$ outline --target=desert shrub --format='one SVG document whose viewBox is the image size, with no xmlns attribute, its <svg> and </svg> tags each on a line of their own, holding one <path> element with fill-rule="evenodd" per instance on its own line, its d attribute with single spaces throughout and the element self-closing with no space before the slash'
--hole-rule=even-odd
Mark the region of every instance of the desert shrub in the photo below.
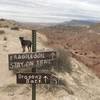
<svg viewBox="0 0 100 100">
<path fill-rule="evenodd" d="M 79 52 L 76 51 L 75 53 L 77 54 Z"/>
<path fill-rule="evenodd" d="M 0 35 L 4 34 L 6 32 L 4 30 L 0 30 Z"/>
<path fill-rule="evenodd" d="M 73 95 L 74 95 L 74 91 L 70 88 L 65 80 L 61 79 L 59 79 L 59 82 L 57 86 L 57 84 L 55 85 L 49 84 L 51 85 L 37 85 L 38 92 L 44 93 L 42 92 L 47 93 L 53 93 L 51 94 L 56 95 L 58 91 L 59 92 L 61 90 L 63 90 L 67 92 L 68 94 Z M 41 90 L 43 91 L 40 91 Z"/>
<path fill-rule="evenodd" d="M 7 28 L 10 26 L 6 25 L 3 27 Z"/>
<path fill-rule="evenodd" d="M 86 51 L 84 54 L 85 55 L 87 55 Z"/>
<path fill-rule="evenodd" d="M 1 18 L 0 21 L 5 21 L 5 19 Z"/>
<path fill-rule="evenodd" d="M 3 40 L 6 41 L 7 41 L 7 37 L 5 36 Z"/>
<path fill-rule="evenodd" d="M 72 70 L 71 64 L 70 61 L 70 54 L 68 53 L 69 52 L 63 49 L 58 49 L 57 52 L 57 56 L 56 63 L 55 70 L 59 72 L 66 72 L 70 73 Z"/>
<path fill-rule="evenodd" d="M 19 27 L 12 27 L 11 30 L 19 30 Z"/>
</svg>

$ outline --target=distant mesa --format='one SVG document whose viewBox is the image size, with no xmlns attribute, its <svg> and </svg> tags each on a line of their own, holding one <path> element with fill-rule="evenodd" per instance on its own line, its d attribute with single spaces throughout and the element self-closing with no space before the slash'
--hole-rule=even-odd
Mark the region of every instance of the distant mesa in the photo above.
<svg viewBox="0 0 100 100">
<path fill-rule="evenodd" d="M 86 26 L 93 25 L 99 22 L 95 21 L 91 21 L 85 20 L 72 20 L 70 21 L 66 21 L 62 23 L 61 24 L 61 25 L 68 26 Z"/>
</svg>

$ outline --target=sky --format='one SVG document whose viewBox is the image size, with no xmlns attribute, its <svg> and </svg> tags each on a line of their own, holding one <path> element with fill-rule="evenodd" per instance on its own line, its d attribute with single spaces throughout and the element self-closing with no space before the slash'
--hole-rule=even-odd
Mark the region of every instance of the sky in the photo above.
<svg viewBox="0 0 100 100">
<path fill-rule="evenodd" d="M 33 22 L 50 23 L 57 23 L 72 20 L 100 20 L 100 0 L 0 0 L 0 18 L 12 19 L 17 21 L 26 22 Z"/>
</svg>

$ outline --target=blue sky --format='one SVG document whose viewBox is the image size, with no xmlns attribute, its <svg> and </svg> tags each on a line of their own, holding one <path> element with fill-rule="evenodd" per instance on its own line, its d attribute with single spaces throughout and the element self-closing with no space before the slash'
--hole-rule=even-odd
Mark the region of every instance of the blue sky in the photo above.
<svg viewBox="0 0 100 100">
<path fill-rule="evenodd" d="M 14 19 L 15 20 L 25 22 L 59 22 L 68 21 L 73 19 L 84 20 L 100 20 L 100 0 L 0 0 L 0 18 Z"/>
</svg>

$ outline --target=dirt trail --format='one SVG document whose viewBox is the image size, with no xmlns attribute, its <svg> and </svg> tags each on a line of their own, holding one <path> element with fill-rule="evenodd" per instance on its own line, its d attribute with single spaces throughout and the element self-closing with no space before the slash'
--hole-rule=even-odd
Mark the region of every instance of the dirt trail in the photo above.
<svg viewBox="0 0 100 100">
<path fill-rule="evenodd" d="M 8 64 L 8 54 L 15 53 L 21 53 L 22 51 L 21 44 L 20 46 L 19 36 L 24 36 L 26 40 L 27 39 L 31 40 L 32 34 L 30 30 L 21 30 L 20 28 L 20 31 L 17 31 L 11 30 L 7 28 L 1 28 L 0 30 L 4 30 L 5 32 L 5 34 L 2 34 L 0 37 L 0 68 L 1 66 L 0 70 L 1 68 L 0 73 L 0 100 L 15 100 L 15 98 L 17 98 L 16 100 L 19 100 L 21 97 L 21 100 L 22 100 L 22 97 L 25 100 L 24 96 L 20 96 L 16 97 L 16 96 L 12 97 L 14 96 L 9 96 L 9 92 L 12 92 L 16 90 L 16 85 L 17 87 L 16 80 L 16 76 L 10 71 L 9 71 L 8 67 L 9 69 Z M 42 42 L 46 42 L 47 41 L 45 36 L 44 36 L 39 33 L 37 33 L 37 50 L 40 51 L 44 49 L 48 49 L 42 44 Z M 21 92 L 24 91 L 23 88 L 27 87 L 25 84 L 25 86 L 23 85 L 20 87 L 20 85 L 17 86 L 21 88 L 22 88 L 22 91 L 21 90 L 20 88 L 19 94 Z M 4 39 L 6 36 L 7 40 L 5 42 Z"/>
</svg>

